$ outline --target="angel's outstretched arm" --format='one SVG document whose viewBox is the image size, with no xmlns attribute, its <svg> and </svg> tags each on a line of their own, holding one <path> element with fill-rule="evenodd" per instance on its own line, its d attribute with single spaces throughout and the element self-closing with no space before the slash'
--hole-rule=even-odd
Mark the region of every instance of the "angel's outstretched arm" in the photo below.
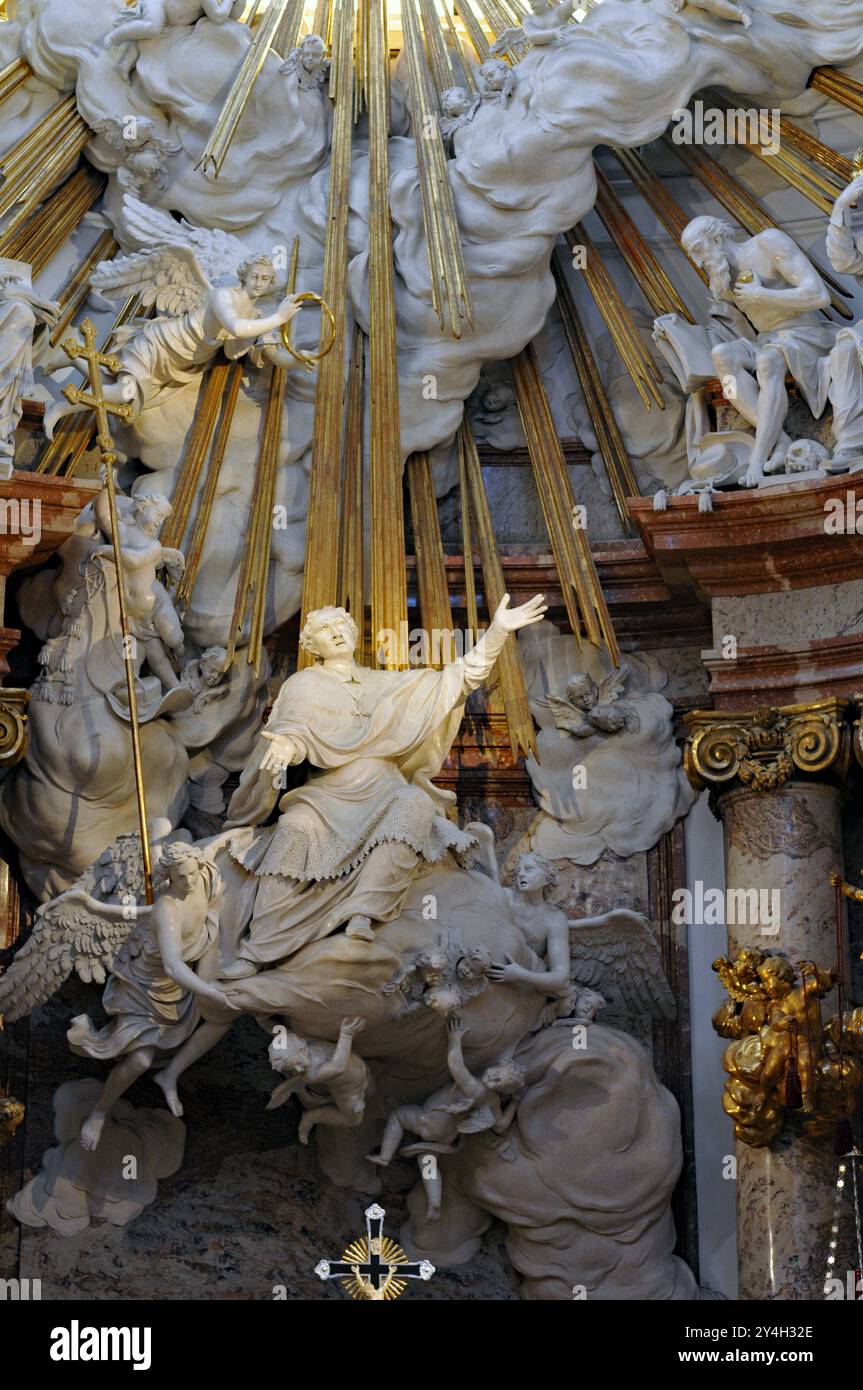
<svg viewBox="0 0 863 1390">
<path fill-rule="evenodd" d="M 643 915 L 630 909 L 619 908 L 611 909 L 607 912 L 590 917 L 573 919 L 571 926 L 580 929 L 606 925 L 613 918 L 619 920 L 622 916 L 626 915 L 639 925 L 643 925 L 644 921 Z"/>
<path fill-rule="evenodd" d="M 151 913 L 151 905 L 144 903 L 129 903 L 119 904 L 98 900 L 83 889 L 71 888 L 51 901 L 52 908 L 62 902 L 79 904 L 95 915 L 112 921 L 135 920 L 140 916 Z"/>
<path fill-rule="evenodd" d="M 293 317 L 299 307 L 296 303 L 294 295 L 285 297 L 275 312 L 267 317 L 259 318 L 244 318 L 234 308 L 234 291 L 227 289 L 216 289 L 211 296 L 209 305 L 222 327 L 234 337 L 238 339 L 255 338 L 279 328 Z"/>
</svg>

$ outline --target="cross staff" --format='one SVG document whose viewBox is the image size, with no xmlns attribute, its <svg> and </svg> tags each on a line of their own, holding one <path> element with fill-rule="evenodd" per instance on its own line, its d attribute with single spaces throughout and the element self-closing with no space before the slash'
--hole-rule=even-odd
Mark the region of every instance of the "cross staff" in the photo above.
<svg viewBox="0 0 863 1390">
<path fill-rule="evenodd" d="M 435 1268 L 427 1259 L 417 1263 L 382 1259 L 384 1209 L 376 1204 L 366 1209 L 367 1239 L 369 1258 L 362 1263 L 358 1260 L 320 1261 L 314 1272 L 324 1281 L 334 1278 L 345 1278 L 359 1274 L 371 1284 L 374 1289 L 379 1290 L 390 1274 L 391 1265 L 396 1264 L 395 1278 L 417 1278 L 426 1281 L 435 1273 Z"/>
<path fill-rule="evenodd" d="M 110 430 L 110 415 L 116 415 L 128 424 L 137 413 L 132 403 L 110 403 L 103 394 L 102 367 L 114 374 L 119 373 L 121 364 L 115 355 L 101 352 L 97 346 L 95 325 L 88 317 L 80 325 L 83 343 L 71 337 L 62 343 L 63 350 L 71 360 L 82 359 L 87 365 L 89 392 L 70 384 L 63 388 L 63 393 L 69 402 L 91 408 L 95 413 L 97 429 L 96 441 L 105 470 L 114 558 L 116 568 L 120 622 L 123 639 L 125 667 L 142 852 L 145 898 L 148 905 L 153 903 L 152 871 L 136 692 L 132 653 L 134 649 L 128 619 L 124 570 L 120 545 L 114 473 L 117 456 Z"/>
</svg>

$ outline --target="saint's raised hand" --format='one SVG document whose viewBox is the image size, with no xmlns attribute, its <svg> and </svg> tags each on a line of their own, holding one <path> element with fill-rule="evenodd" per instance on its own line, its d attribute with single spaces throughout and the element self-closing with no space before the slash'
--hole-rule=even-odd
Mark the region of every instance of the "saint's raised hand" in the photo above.
<svg viewBox="0 0 863 1390">
<path fill-rule="evenodd" d="M 546 614 L 547 608 L 544 595 L 538 595 L 519 607 L 509 608 L 510 596 L 507 592 L 501 600 L 495 612 L 493 620 L 494 625 L 508 632 L 514 631 L 542 620 Z"/>
</svg>

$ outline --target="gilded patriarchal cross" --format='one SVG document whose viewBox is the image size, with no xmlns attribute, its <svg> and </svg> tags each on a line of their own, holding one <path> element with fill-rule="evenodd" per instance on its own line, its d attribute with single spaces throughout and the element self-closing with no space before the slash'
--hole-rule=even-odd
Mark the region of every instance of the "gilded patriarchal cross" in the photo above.
<svg viewBox="0 0 863 1390">
<path fill-rule="evenodd" d="M 80 325 L 83 344 L 70 337 L 62 343 L 63 351 L 73 360 L 82 359 L 86 362 L 90 389 L 89 393 L 71 384 L 64 387 L 62 393 L 71 404 L 79 404 L 94 409 L 97 425 L 97 442 L 103 463 L 109 472 L 116 459 L 113 440 L 110 431 L 109 414 L 117 415 L 126 423 L 131 422 L 136 412 L 134 406 L 129 403 L 115 403 L 105 400 L 101 372 L 103 367 L 113 374 L 120 372 L 120 362 L 116 355 L 100 351 L 96 342 L 96 328 L 91 319 L 87 318 Z"/>
<path fill-rule="evenodd" d="M 128 619 L 125 578 L 120 544 L 114 472 L 117 457 L 110 429 L 110 414 L 129 423 L 137 413 L 132 403 L 114 403 L 105 399 L 102 375 L 102 367 L 116 375 L 122 367 L 116 355 L 100 351 L 96 341 L 96 327 L 88 317 L 80 326 L 83 343 L 69 337 L 61 346 L 69 359 L 86 361 L 89 391 L 70 384 L 63 388 L 63 394 L 70 403 L 94 410 L 97 428 L 96 441 L 105 470 L 114 558 L 117 575 L 117 592 L 124 653 L 142 854 L 146 902 L 153 903 L 152 872 L 137 702 L 136 682 L 132 654 L 135 649 Z"/>
</svg>

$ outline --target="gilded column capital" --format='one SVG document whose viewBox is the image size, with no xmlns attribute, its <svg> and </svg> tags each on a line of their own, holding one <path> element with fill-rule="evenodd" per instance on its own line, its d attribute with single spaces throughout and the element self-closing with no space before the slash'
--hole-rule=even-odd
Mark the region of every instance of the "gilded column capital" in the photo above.
<svg viewBox="0 0 863 1390">
<path fill-rule="evenodd" d="M 695 789 L 729 790 L 736 786 L 755 791 L 778 791 L 790 778 L 807 777 L 843 783 L 850 767 L 852 732 L 848 719 L 849 701 L 831 698 L 810 703 L 741 711 L 694 710 L 683 719 L 689 731 L 684 752 L 684 769 Z"/>
<path fill-rule="evenodd" d="M 0 768 L 10 767 L 21 761 L 27 752 L 28 742 L 28 720 L 26 710 L 29 699 L 29 691 L 25 689 L 0 687 Z"/>
</svg>

